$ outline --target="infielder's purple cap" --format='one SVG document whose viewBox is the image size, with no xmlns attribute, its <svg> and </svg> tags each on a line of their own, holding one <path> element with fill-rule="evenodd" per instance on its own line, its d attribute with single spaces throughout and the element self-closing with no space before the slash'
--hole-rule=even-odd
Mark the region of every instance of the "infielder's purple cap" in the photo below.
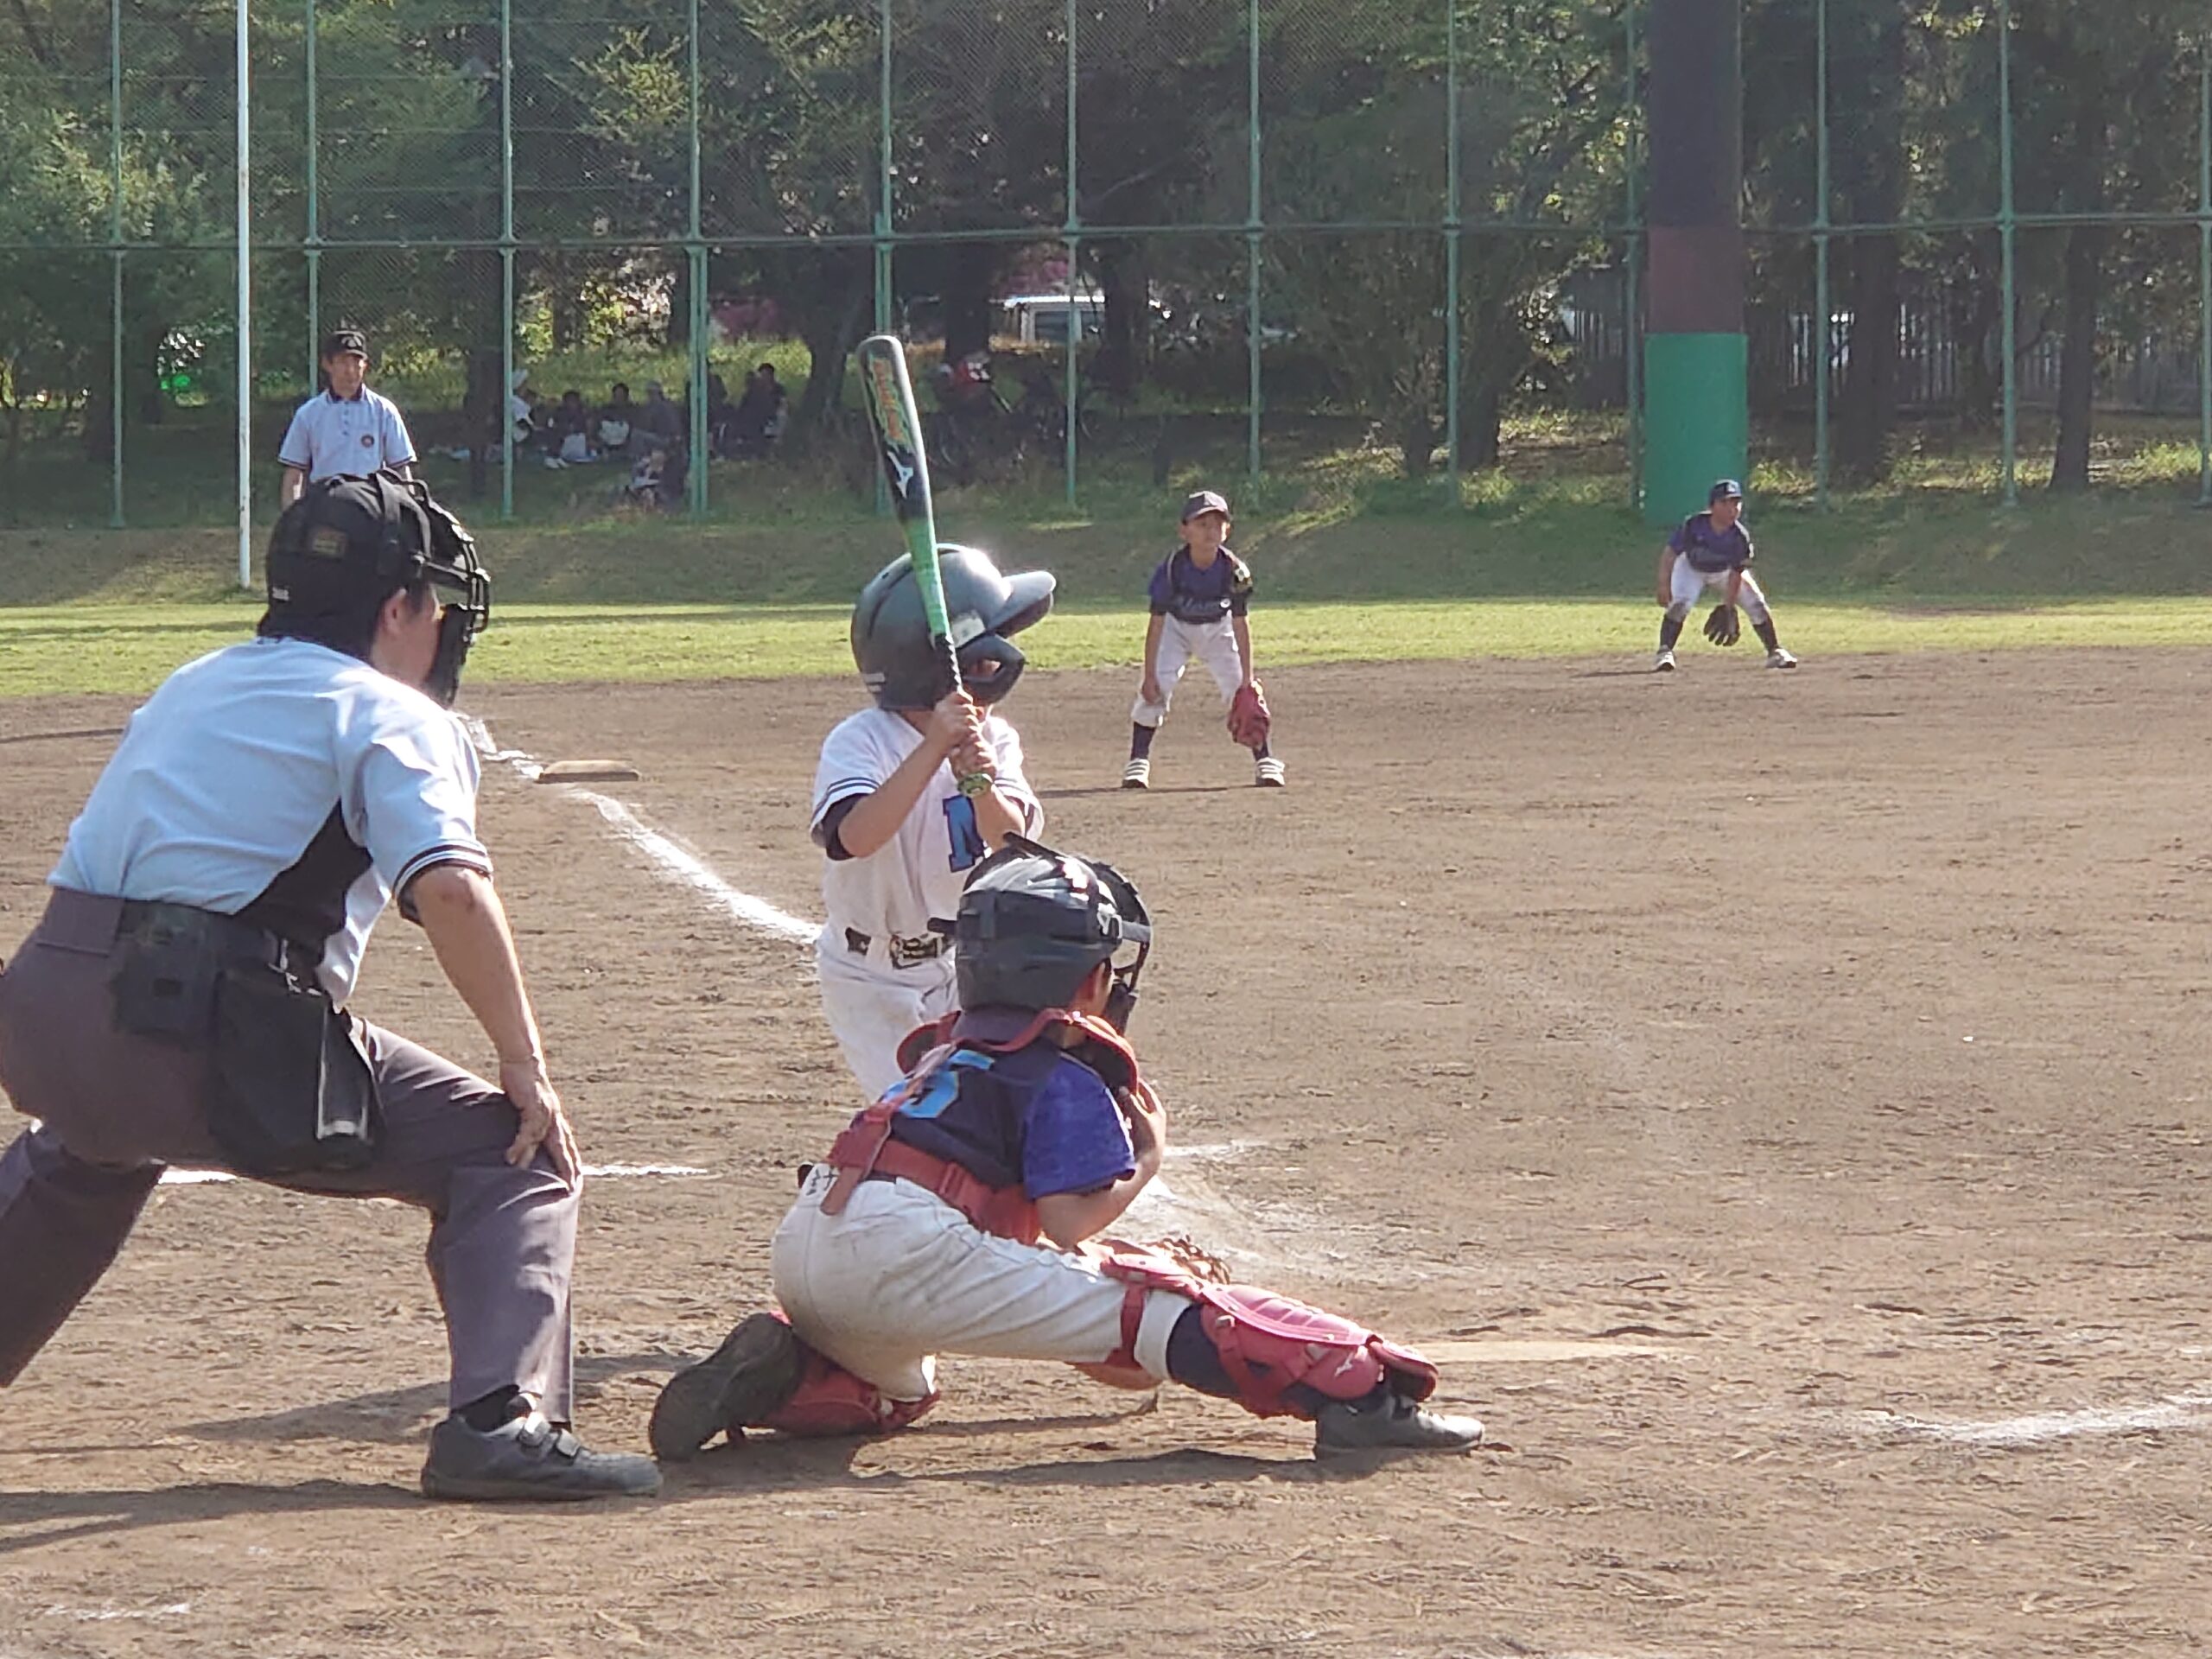
<svg viewBox="0 0 2212 1659">
<path fill-rule="evenodd" d="M 1741 483 L 1732 479 L 1722 479 L 1714 483 L 1708 494 L 1708 505 L 1724 499 L 1741 500 L 1745 497 Z"/>
<path fill-rule="evenodd" d="M 1222 493 L 1211 490 L 1203 490 L 1188 496 L 1181 511 L 1181 522 L 1187 523 L 1208 512 L 1218 513 L 1226 518 L 1230 517 L 1229 504 Z"/>
</svg>

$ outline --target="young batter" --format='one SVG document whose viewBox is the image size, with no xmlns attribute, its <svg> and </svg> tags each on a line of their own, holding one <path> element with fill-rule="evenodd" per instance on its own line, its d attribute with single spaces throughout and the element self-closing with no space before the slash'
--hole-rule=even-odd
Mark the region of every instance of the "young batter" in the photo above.
<svg viewBox="0 0 2212 1659">
<path fill-rule="evenodd" d="M 1129 756 L 1121 781 L 1125 789 L 1149 788 L 1150 748 L 1166 715 L 1175 690 L 1193 656 L 1204 663 L 1216 681 L 1224 706 L 1255 677 L 1247 613 L 1254 582 L 1249 567 L 1225 545 L 1231 523 L 1226 498 L 1209 489 L 1190 496 L 1183 506 L 1179 528 L 1182 547 L 1157 567 L 1149 587 L 1150 613 L 1139 696 L 1133 708 Z M 1255 785 L 1279 788 L 1286 783 L 1284 766 L 1264 739 L 1253 748 Z"/>
<path fill-rule="evenodd" d="M 823 743 L 811 800 L 811 836 L 824 854 L 823 893 L 827 918 L 817 944 L 818 975 L 826 1017 L 868 1100 L 876 1099 L 901 1078 L 897 1046 L 908 1033 L 954 1006 L 953 962 L 948 932 L 966 875 L 1013 831 L 1036 832 L 1043 811 L 1024 774 L 1021 743 L 1013 726 L 994 710 L 1020 676 L 1025 659 L 1009 638 L 1050 611 L 1055 578 L 1043 571 L 1002 576 L 982 552 L 948 544 L 938 555 L 964 690 L 950 693 L 931 640 L 910 559 L 902 556 L 863 589 L 850 625 L 854 657 L 875 705 L 846 719 Z"/>
<path fill-rule="evenodd" d="M 684 1459 L 718 1433 L 761 1427 L 803 1436 L 882 1432 L 913 1422 L 938 1400 L 934 1357 L 941 1352 L 1069 1363 L 1116 1385 L 1145 1389 L 1171 1379 L 1267 1415 L 1296 1415 L 1315 1423 L 1315 1451 L 1465 1450 L 1481 1440 L 1480 1423 L 1423 1409 L 1437 1376 L 1428 1361 L 1354 1323 L 1263 1290 L 1202 1281 L 1165 1256 L 1100 1239 L 1158 1173 L 1167 1140 L 1165 1116 L 1123 1034 L 1153 930 L 1134 887 L 1110 868 L 1014 836 L 971 877 L 957 915 L 961 1013 L 912 1036 L 911 1073 L 897 1090 L 855 1118 L 823 1163 L 811 1166 L 771 1248 L 774 1288 L 785 1316 L 757 1313 L 741 1323 L 714 1355 L 674 1376 L 657 1402 L 649 1432 L 657 1456 Z"/>
<path fill-rule="evenodd" d="M 1798 658 L 1781 645 L 1764 594 L 1747 568 L 1755 556 L 1751 540 L 1741 520 L 1743 489 L 1734 480 L 1720 480 L 1711 487 L 1708 511 L 1688 518 L 1661 552 L 1657 576 L 1658 603 L 1664 608 L 1654 669 L 1662 673 L 1675 671 L 1675 646 L 1693 608 L 1708 589 L 1719 589 L 1732 611 L 1739 602 L 1768 652 L 1766 667 L 1779 670 L 1796 669 Z M 1732 630 L 1722 643 L 1734 643 Z"/>
</svg>

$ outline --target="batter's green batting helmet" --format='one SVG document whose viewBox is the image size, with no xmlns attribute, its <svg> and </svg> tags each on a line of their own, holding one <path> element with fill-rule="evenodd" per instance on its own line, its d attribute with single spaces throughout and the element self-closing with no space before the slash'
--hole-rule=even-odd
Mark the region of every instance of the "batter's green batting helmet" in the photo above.
<svg viewBox="0 0 2212 1659">
<path fill-rule="evenodd" d="M 1025 664 L 1024 656 L 1008 637 L 1041 620 L 1051 609 L 1056 578 L 1043 571 L 1002 575 L 988 555 L 972 548 L 943 543 L 938 552 L 948 623 L 964 684 L 977 702 L 990 704 L 1007 695 Z M 927 709 L 950 690 L 934 652 L 911 556 L 904 554 L 872 579 L 860 595 L 851 622 L 851 649 L 865 686 L 882 709 Z"/>
</svg>

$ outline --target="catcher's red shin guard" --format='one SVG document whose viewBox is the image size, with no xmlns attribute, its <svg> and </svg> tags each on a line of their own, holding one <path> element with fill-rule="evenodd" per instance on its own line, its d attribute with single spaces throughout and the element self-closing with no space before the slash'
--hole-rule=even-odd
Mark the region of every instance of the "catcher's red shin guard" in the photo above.
<svg viewBox="0 0 2212 1659">
<path fill-rule="evenodd" d="M 797 1390 L 783 1406 L 759 1423 L 731 1426 L 734 1427 L 766 1427 L 793 1437 L 818 1438 L 884 1433 L 908 1426 L 932 1408 L 940 1395 L 934 1392 L 918 1402 L 899 1402 L 887 1397 L 881 1391 L 810 1348 L 806 1351 L 805 1367 Z"/>
<path fill-rule="evenodd" d="M 1160 1291 L 1201 1306 L 1204 1332 L 1215 1347 L 1241 1405 L 1261 1416 L 1309 1414 L 1287 1392 L 1298 1385 L 1329 1400 L 1360 1401 L 1384 1384 L 1405 1398 L 1421 1401 L 1433 1393 L 1440 1376 L 1432 1362 L 1352 1321 L 1265 1290 L 1199 1281 L 1166 1258 L 1149 1253 L 1116 1250 L 1101 1261 L 1102 1271 L 1130 1285 L 1122 1313 L 1122 1346 L 1106 1363 L 1114 1368 L 1132 1364 L 1148 1297 Z"/>
</svg>

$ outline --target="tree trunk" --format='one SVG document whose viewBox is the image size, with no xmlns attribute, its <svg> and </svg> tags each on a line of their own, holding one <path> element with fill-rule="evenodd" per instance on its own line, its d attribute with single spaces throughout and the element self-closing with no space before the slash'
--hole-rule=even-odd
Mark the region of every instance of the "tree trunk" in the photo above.
<svg viewBox="0 0 2212 1659">
<path fill-rule="evenodd" d="M 1102 346 L 1094 364 L 1093 378 L 1110 398 L 1125 403 L 1133 397 L 1145 378 L 1149 355 L 1149 274 L 1143 244 L 1132 241 L 1118 241 L 1100 244 L 1097 250 L 1104 313 Z"/>
<path fill-rule="evenodd" d="M 810 354 L 808 380 L 795 412 L 794 425 L 802 431 L 813 431 L 826 423 L 842 389 L 846 361 L 864 335 L 874 286 L 864 251 L 842 251 L 823 256 L 816 268 L 801 275 L 807 302 L 791 308 L 798 312 L 801 335 Z"/>
<path fill-rule="evenodd" d="M 468 353 L 462 417 L 468 454 L 468 490 L 471 499 L 482 499 L 488 491 L 491 461 L 498 454 L 507 428 L 507 389 L 502 378 L 503 353 L 499 347 L 477 347 Z"/>
<path fill-rule="evenodd" d="M 2103 226 L 2075 226 L 2069 233 L 2065 258 L 2064 319 L 2058 404 L 2058 428 L 2050 486 L 2056 491 L 2077 492 L 2088 488 L 2096 361 L 2097 326 L 2102 283 L 2102 261 L 2108 234 Z"/>
<path fill-rule="evenodd" d="M 1456 469 L 1463 474 L 1494 468 L 1499 464 L 1502 445 L 1503 388 L 1494 384 L 1479 383 L 1464 391 L 1460 416 L 1459 449 Z"/>
<path fill-rule="evenodd" d="M 1898 337 L 1900 257 L 1896 236 L 1878 234 L 1851 243 L 1845 300 L 1853 320 L 1835 435 L 1837 471 L 1846 479 L 1869 484 L 1887 477 L 1890 467 L 1889 442 L 1896 415 L 1899 358 Z M 1845 215 L 1860 223 L 1893 222 L 1904 213 L 1906 175 L 1904 108 L 1909 0 L 1881 0 L 1855 28 L 1847 27 L 1841 69 L 1861 111 L 1859 130 L 1866 137 L 1846 165 L 1842 194 Z M 1816 321 L 1816 336 L 1827 324 Z"/>
<path fill-rule="evenodd" d="M 969 243 L 956 246 L 944 300 L 945 357 L 950 361 L 989 347 L 992 330 L 992 285 L 1001 254 L 995 244 Z"/>
<path fill-rule="evenodd" d="M 551 349 L 557 353 L 580 350 L 585 344 L 587 318 L 581 289 L 580 268 L 576 262 L 563 255 L 546 254 L 537 257 L 535 273 L 545 287 L 550 315 Z"/>
<path fill-rule="evenodd" d="M 691 337 L 691 262 L 684 250 L 673 250 L 670 255 L 672 266 L 669 321 L 666 334 L 667 345 L 671 349 L 689 349 Z"/>
<path fill-rule="evenodd" d="M 1839 402 L 1835 449 L 1836 469 L 1843 478 L 1861 483 L 1877 482 L 1887 476 L 1890 464 L 1889 437 L 1896 410 L 1898 363 L 1899 256 L 1895 236 L 1865 238 L 1853 246 L 1847 289 L 1847 303 L 1853 319 L 1847 361 Z"/>
</svg>

